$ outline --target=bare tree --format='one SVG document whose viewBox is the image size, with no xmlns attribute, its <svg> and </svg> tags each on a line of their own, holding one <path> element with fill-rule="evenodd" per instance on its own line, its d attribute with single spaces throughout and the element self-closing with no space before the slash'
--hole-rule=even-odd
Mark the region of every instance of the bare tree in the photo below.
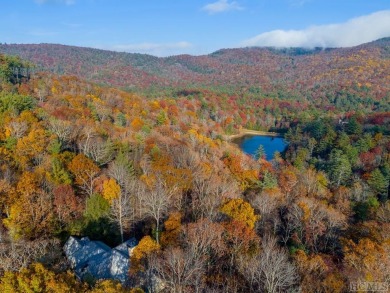
<svg viewBox="0 0 390 293">
<path fill-rule="evenodd" d="M 49 92 L 49 90 L 46 84 L 47 84 L 47 81 L 45 80 L 40 79 L 37 84 L 38 85 L 34 88 L 34 92 L 37 93 L 38 97 L 39 97 L 39 101 L 40 103 L 44 102 Z"/>
<path fill-rule="evenodd" d="M 333 245 L 337 244 L 336 239 L 337 241 L 339 230 L 346 226 L 346 218 L 342 213 L 332 208 L 325 205 L 316 199 L 308 198 L 302 198 L 288 209 L 288 213 L 286 219 L 285 229 L 287 232 L 287 228 L 291 231 L 295 232 L 299 240 L 309 248 L 316 252 L 317 252 L 321 249 L 325 249 L 329 244 Z"/>
<path fill-rule="evenodd" d="M 259 211 L 260 215 L 260 219 L 258 223 L 259 228 L 262 232 L 266 231 L 275 233 L 276 227 L 279 223 L 279 219 L 277 214 L 277 210 L 279 203 L 279 196 L 267 191 L 263 191 L 258 195 L 256 196 L 252 203 L 254 208 Z"/>
<path fill-rule="evenodd" d="M 123 236 L 124 232 L 130 229 L 131 222 L 134 220 L 134 208 L 135 194 L 141 193 L 141 186 L 135 181 L 134 176 L 134 171 L 128 161 L 123 157 L 120 154 L 117 159 L 109 165 L 108 172 L 109 176 L 115 179 L 118 183 L 120 187 L 120 192 L 119 196 L 112 201 L 111 206 L 111 211 L 110 216 L 111 220 L 117 223 L 119 227 L 120 231 L 122 243 L 124 241 Z"/>
<path fill-rule="evenodd" d="M 186 237 L 187 243 L 186 245 L 191 252 L 195 256 L 201 257 L 209 255 L 212 251 L 215 256 L 224 254 L 226 248 L 225 246 L 223 232 L 224 234 L 224 227 L 220 223 L 216 223 L 212 222 L 208 219 L 200 219 L 195 223 L 191 223 L 186 226 L 184 233 Z"/>
<path fill-rule="evenodd" d="M 248 288 L 246 289 L 250 292 L 258 292 L 259 290 L 258 282 L 259 272 L 259 256 L 257 255 L 253 257 L 249 257 L 243 254 L 238 256 L 237 261 L 237 267 L 242 276 L 244 276 L 247 283 Z"/>
<path fill-rule="evenodd" d="M 104 103 L 102 101 L 98 101 L 92 104 L 96 112 L 96 114 L 99 120 L 100 121 L 102 122 L 108 119 L 112 113 L 111 109 Z"/>
<path fill-rule="evenodd" d="M 382 205 L 378 210 L 377 215 L 378 220 L 384 223 L 390 223 L 390 202 L 388 201 Z"/>
<path fill-rule="evenodd" d="M 114 146 L 111 140 L 105 140 L 99 137 L 100 138 L 93 138 L 90 146 L 87 155 L 93 160 L 100 166 L 104 165 L 108 163 L 113 159 L 114 155 Z"/>
<path fill-rule="evenodd" d="M 48 126 L 50 130 L 51 131 L 55 134 L 56 134 L 60 142 L 65 145 L 69 143 L 70 141 L 74 136 L 75 135 L 73 125 L 68 121 L 53 119 L 51 119 Z"/>
<path fill-rule="evenodd" d="M 175 193 L 175 189 L 173 188 L 168 189 L 163 183 L 161 179 L 158 178 L 156 183 L 154 187 L 150 189 L 145 189 L 143 193 L 138 193 L 138 199 L 140 203 L 141 213 L 146 217 L 151 217 L 155 220 L 156 228 L 156 240 L 159 244 L 159 236 L 160 222 L 162 217 L 165 216 L 171 204 L 171 199 L 174 193 Z"/>
<path fill-rule="evenodd" d="M 11 137 L 12 136 L 18 139 L 24 136 L 28 129 L 28 124 L 24 121 L 13 121 L 8 124 L 8 127 L 11 133 Z"/>
<path fill-rule="evenodd" d="M 190 223 L 183 229 L 185 240 L 184 245 L 187 253 L 188 253 L 194 258 L 193 262 L 197 264 L 203 264 L 204 274 L 207 274 L 222 270 L 222 259 L 228 249 L 227 249 L 224 237 L 225 230 L 222 224 L 213 222 L 208 219 L 201 219 L 194 223 Z M 197 293 L 200 289 L 204 287 L 204 283 L 199 283 L 199 279 L 196 288 Z M 208 292 L 211 288 L 207 288 Z"/>
<path fill-rule="evenodd" d="M 88 156 L 92 145 L 93 141 L 92 139 L 97 136 L 96 130 L 92 124 L 88 124 L 84 125 L 80 132 L 80 136 L 81 136 L 78 142 L 78 148 L 82 151 L 84 155 Z"/>
<path fill-rule="evenodd" d="M 267 237 L 263 240 L 262 247 L 262 251 L 258 259 L 257 266 L 258 270 L 256 276 L 256 283 L 266 292 L 272 293 L 292 291 L 293 286 L 297 283 L 298 279 L 297 271 L 294 265 L 289 262 L 287 252 L 283 249 L 279 248 L 274 238 Z"/>
<path fill-rule="evenodd" d="M 222 200 L 228 198 L 235 198 L 239 194 L 239 190 L 237 185 L 235 181 L 227 175 L 223 175 L 211 174 L 208 178 L 204 178 L 201 174 L 196 174 L 193 179 L 192 212 L 196 218 L 204 218 L 215 219 L 218 214 L 220 205 Z"/>
<path fill-rule="evenodd" d="M 168 292 L 178 293 L 191 292 L 201 292 L 203 287 L 204 262 L 201 258 L 195 256 L 190 250 L 186 250 L 176 247 L 169 247 L 162 255 L 160 258 L 152 260 L 151 265 L 157 276 L 163 283 Z"/>
<path fill-rule="evenodd" d="M 118 197 L 112 200 L 111 207 L 110 219 L 118 224 L 120 231 L 121 239 L 122 243 L 124 240 L 123 235 L 126 230 L 129 230 L 132 217 L 131 200 L 131 194 L 124 192 L 121 191 Z"/>
<path fill-rule="evenodd" d="M 17 242 L 0 242 L 0 272 L 9 271 L 17 271 L 28 266 L 33 262 L 37 261 L 49 263 L 53 260 L 59 258 L 61 254 L 61 249 L 58 240 L 44 240 L 26 241 L 22 240 Z"/>
</svg>

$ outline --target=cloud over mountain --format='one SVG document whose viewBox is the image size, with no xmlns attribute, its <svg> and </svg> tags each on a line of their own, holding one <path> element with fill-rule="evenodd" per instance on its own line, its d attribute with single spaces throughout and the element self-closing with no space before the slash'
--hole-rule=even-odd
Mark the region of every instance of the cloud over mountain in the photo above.
<svg viewBox="0 0 390 293">
<path fill-rule="evenodd" d="M 206 11 L 210 14 L 214 14 L 223 12 L 228 11 L 237 10 L 241 10 L 245 9 L 241 6 L 235 1 L 230 2 L 227 0 L 219 0 L 219 1 L 205 5 L 202 9 Z"/>
<path fill-rule="evenodd" d="M 261 46 L 284 47 L 306 47 L 310 48 L 317 47 L 346 47 L 353 46 L 390 36 L 390 10 L 384 10 L 367 15 L 358 17 L 351 19 L 344 23 L 333 24 L 316 26 L 312 26 L 302 30 L 275 30 L 263 33 L 242 42 L 240 46 Z"/>
<path fill-rule="evenodd" d="M 142 53 L 149 54 L 157 56 L 166 56 L 173 55 L 181 53 L 184 49 L 189 49 L 193 46 L 191 43 L 184 41 L 173 43 L 150 43 L 128 44 L 123 44 L 115 45 L 109 48 L 109 49 L 117 51 L 122 51 L 132 53 Z"/>
</svg>

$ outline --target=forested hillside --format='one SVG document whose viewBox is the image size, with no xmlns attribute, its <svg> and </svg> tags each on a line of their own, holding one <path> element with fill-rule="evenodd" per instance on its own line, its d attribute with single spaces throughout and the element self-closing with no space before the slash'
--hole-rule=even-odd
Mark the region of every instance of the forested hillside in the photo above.
<svg viewBox="0 0 390 293">
<path fill-rule="evenodd" d="M 74 76 L 49 73 L 30 73 L 32 65 L 18 58 L 0 55 L 0 292 L 70 292 L 297 292 L 347 292 L 351 283 L 361 281 L 384 282 L 390 279 L 390 212 L 389 189 L 390 174 L 389 41 L 384 40 L 354 48 L 320 51 L 249 49 L 222 50 L 207 56 L 179 56 L 163 58 L 53 45 L 2 45 L 0 50 L 19 54 L 42 67 Z M 62 244 L 71 235 L 98 240 L 114 246 L 133 236 L 139 241 L 130 259 L 129 283 L 121 285 L 113 281 L 75 279 L 62 253 Z M 289 149 L 267 162 L 261 154 L 255 158 L 247 156 L 224 137 L 237 132 L 242 128 L 285 131 Z M 90 80 L 108 85 L 138 88 L 137 93 L 95 84 Z M 151 86 L 155 83 L 165 89 L 157 95 Z"/>
<path fill-rule="evenodd" d="M 384 39 L 351 48 L 343 48 L 322 50 L 318 49 L 310 50 L 301 48 L 289 49 L 255 48 L 228 49 L 220 50 L 209 55 L 199 56 L 182 55 L 163 58 L 154 57 L 149 55 L 122 53 L 86 48 L 47 44 L 29 45 L 0 45 L 0 52 L 18 56 L 37 64 L 39 69 L 47 70 L 58 74 L 75 75 L 83 79 L 131 90 L 155 89 L 159 91 L 163 88 L 170 87 L 176 88 L 192 86 L 205 88 L 216 87 L 250 90 L 259 90 L 265 93 L 276 92 L 296 96 L 301 99 L 327 99 L 329 95 L 336 95 L 344 92 L 349 95 L 380 100 L 387 95 L 389 87 L 390 39 Z"/>
</svg>

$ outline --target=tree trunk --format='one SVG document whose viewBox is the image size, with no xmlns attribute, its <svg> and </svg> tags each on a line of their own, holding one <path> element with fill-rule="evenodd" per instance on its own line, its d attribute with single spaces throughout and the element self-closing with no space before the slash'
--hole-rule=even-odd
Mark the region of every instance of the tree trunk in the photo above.
<svg viewBox="0 0 390 293">
<path fill-rule="evenodd" d="M 156 241 L 158 245 L 159 243 L 159 219 L 156 219 Z"/>
<path fill-rule="evenodd" d="M 124 241 L 123 235 L 123 231 L 122 214 L 122 206 L 121 197 L 120 195 L 119 212 L 119 219 L 118 219 L 120 231 L 121 239 L 121 243 L 125 242 Z"/>
</svg>

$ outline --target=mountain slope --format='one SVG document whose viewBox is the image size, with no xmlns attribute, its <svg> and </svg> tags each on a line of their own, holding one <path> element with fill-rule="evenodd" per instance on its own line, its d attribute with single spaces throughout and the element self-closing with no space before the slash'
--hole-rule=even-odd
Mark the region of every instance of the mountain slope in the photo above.
<svg viewBox="0 0 390 293">
<path fill-rule="evenodd" d="M 320 89 L 321 93 L 329 89 L 340 90 L 363 87 L 370 92 L 371 97 L 381 99 L 389 91 L 390 71 L 390 39 L 389 38 L 351 48 L 342 48 L 321 50 L 317 49 L 310 50 L 301 48 L 278 49 L 268 48 L 249 48 L 223 49 L 208 55 L 199 56 L 181 55 L 163 58 L 142 54 L 123 53 L 87 48 L 48 44 L 26 45 L 20 44 L 0 45 L 0 52 L 6 54 L 17 55 L 38 65 L 38 68 L 60 74 L 75 75 L 98 83 L 130 89 L 146 89 L 152 87 L 202 86 L 204 87 L 217 86 L 221 87 L 230 86 L 237 88 L 248 87 L 259 87 L 265 92 L 278 90 L 298 92 L 302 96 L 314 94 Z"/>
</svg>

